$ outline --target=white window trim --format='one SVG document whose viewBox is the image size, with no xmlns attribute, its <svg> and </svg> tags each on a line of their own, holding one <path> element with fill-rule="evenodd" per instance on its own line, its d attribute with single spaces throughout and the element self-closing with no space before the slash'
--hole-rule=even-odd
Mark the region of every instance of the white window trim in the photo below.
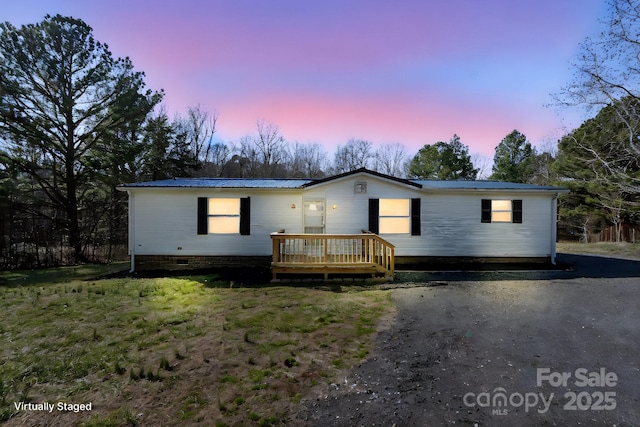
<svg viewBox="0 0 640 427">
<path fill-rule="evenodd" d="M 491 223 L 512 223 L 513 219 L 513 204 L 512 200 L 492 199 L 491 202 Z M 498 205 L 502 202 L 507 202 L 508 207 L 498 207 L 500 206 L 494 208 L 494 204 Z M 508 219 L 495 219 L 499 216 L 508 212 Z M 499 203 L 493 203 L 497 201 Z"/>
<path fill-rule="evenodd" d="M 387 199 L 379 198 L 379 209 L 378 222 L 379 234 L 398 234 L 407 235 L 411 234 L 411 199 L 398 198 L 394 199 L 388 198 Z M 400 215 L 383 215 L 383 205 L 385 200 L 396 201 L 401 201 L 406 202 L 407 205 L 405 214 Z M 395 220 L 394 219 L 402 220 L 402 231 L 391 231 L 385 230 L 386 224 L 385 219 Z M 398 221 L 388 221 L 391 222 L 400 222 Z"/>
<path fill-rule="evenodd" d="M 240 198 L 232 198 L 227 197 L 223 198 L 207 198 L 207 212 L 208 234 L 221 234 L 234 235 L 240 233 Z M 215 201 L 237 201 L 237 213 L 223 212 L 225 213 L 211 213 L 211 207 L 212 201 L 215 205 Z M 233 220 L 234 221 L 226 221 L 233 224 L 233 230 L 227 231 L 228 230 L 221 231 L 217 231 L 211 220 L 217 218 Z"/>
</svg>

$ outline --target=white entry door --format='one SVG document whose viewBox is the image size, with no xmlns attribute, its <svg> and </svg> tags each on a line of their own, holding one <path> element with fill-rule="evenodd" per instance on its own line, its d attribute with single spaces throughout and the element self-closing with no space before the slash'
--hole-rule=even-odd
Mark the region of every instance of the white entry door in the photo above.
<svg viewBox="0 0 640 427">
<path fill-rule="evenodd" d="M 304 202 L 304 214 L 303 218 L 304 224 L 304 234 L 323 234 L 325 229 L 325 203 L 321 200 L 309 200 Z"/>
</svg>

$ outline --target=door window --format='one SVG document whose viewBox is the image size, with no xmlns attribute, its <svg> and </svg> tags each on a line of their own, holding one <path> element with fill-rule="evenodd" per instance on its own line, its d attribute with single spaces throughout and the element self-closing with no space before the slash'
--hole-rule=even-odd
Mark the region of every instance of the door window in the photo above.
<svg viewBox="0 0 640 427">
<path fill-rule="evenodd" d="M 323 234 L 325 225 L 324 214 L 325 216 L 324 201 L 304 201 L 304 233 L 309 234 Z"/>
</svg>

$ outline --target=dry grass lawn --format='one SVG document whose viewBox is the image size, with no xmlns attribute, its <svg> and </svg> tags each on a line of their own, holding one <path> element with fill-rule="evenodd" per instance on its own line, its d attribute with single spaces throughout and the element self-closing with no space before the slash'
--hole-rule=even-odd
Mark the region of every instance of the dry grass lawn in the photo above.
<svg viewBox="0 0 640 427">
<path fill-rule="evenodd" d="M 571 253 L 578 254 L 598 255 L 621 258 L 640 259 L 640 243 L 634 243 L 622 242 L 618 243 L 610 242 L 586 243 L 567 242 L 561 242 L 557 244 L 557 252 Z"/>
<path fill-rule="evenodd" d="M 341 292 L 299 287 L 231 287 L 214 276 L 143 278 L 124 277 L 88 281 L 73 279 L 71 273 L 49 281 L 44 274 L 38 279 L 2 273 L 4 284 L 0 286 L 0 309 L 4 315 L 0 328 L 0 418 L 7 426 L 40 425 L 122 426 L 133 425 L 284 425 L 293 419 L 302 397 L 324 392 L 331 383 L 341 381 L 343 372 L 367 356 L 379 318 L 395 311 L 386 291 L 346 289 Z M 91 411 L 77 412 L 17 411 L 17 402 L 91 404 Z"/>
</svg>

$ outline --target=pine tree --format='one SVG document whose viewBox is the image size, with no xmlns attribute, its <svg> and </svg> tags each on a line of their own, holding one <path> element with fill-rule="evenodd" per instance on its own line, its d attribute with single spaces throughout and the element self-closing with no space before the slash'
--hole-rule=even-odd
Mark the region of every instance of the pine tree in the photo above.
<svg viewBox="0 0 640 427">
<path fill-rule="evenodd" d="M 411 161 L 409 165 L 409 175 L 416 178 L 427 179 L 450 180 L 475 180 L 479 170 L 474 168 L 469 151 L 467 146 L 462 143 L 458 135 L 454 135 L 449 142 L 437 142 L 434 144 L 428 144 L 421 148 Z"/>
<path fill-rule="evenodd" d="M 20 173 L 28 175 L 50 204 L 50 211 L 56 213 L 55 217 L 43 212 L 64 227 L 74 262 L 86 259 L 83 249 L 87 234 L 83 227 L 83 214 L 88 211 L 87 201 L 94 196 L 95 177 L 97 172 L 92 163 L 97 160 L 93 149 L 129 121 L 145 117 L 161 99 L 162 94 L 145 90 L 144 73 L 134 71 L 130 59 L 114 58 L 106 45 L 95 40 L 90 26 L 78 19 L 58 15 L 45 17 L 42 22 L 17 28 L 7 22 L 0 25 L 0 138 L 4 139 L 7 162 Z"/>
<path fill-rule="evenodd" d="M 516 130 L 514 130 L 502 140 L 495 150 L 494 161 L 492 171 L 491 180 L 519 183 L 525 183 L 529 181 L 533 175 L 532 162 L 534 155 L 534 150 L 524 134 Z"/>
</svg>

